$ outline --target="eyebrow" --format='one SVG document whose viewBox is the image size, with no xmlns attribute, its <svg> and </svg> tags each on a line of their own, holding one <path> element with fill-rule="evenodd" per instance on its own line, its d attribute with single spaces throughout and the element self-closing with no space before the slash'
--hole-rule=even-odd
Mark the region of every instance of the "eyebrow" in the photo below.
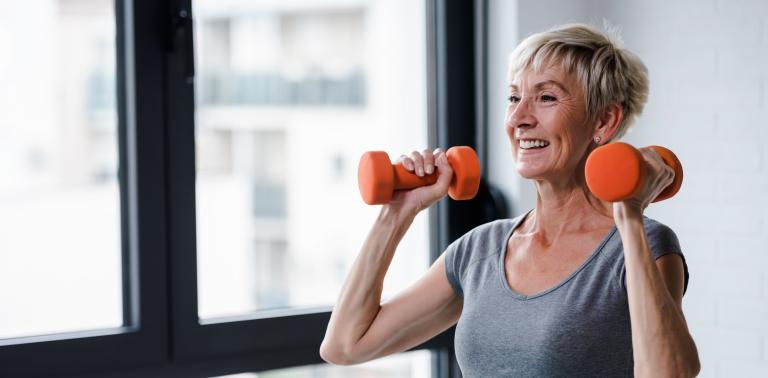
<svg viewBox="0 0 768 378">
<path fill-rule="evenodd" d="M 553 85 L 559 88 L 567 94 L 570 95 L 570 93 L 564 85 L 557 81 L 553 80 L 545 80 L 534 85 L 534 90 L 539 90 L 545 86 L 549 85 Z M 509 84 L 510 89 L 519 90 L 519 87 L 514 84 Z"/>
</svg>

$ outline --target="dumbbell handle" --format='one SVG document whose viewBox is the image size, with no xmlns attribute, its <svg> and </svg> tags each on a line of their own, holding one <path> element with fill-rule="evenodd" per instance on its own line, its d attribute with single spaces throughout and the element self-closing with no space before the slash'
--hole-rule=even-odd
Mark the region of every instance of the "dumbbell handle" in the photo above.
<svg viewBox="0 0 768 378">
<path fill-rule="evenodd" d="M 412 189 L 423 186 L 428 186 L 434 184 L 437 180 L 438 176 L 436 167 L 432 174 L 426 174 L 423 176 L 419 176 L 413 172 L 407 170 L 402 163 L 393 164 L 394 182 L 394 190 Z"/>
<path fill-rule="evenodd" d="M 452 179 L 448 194 L 452 198 L 456 200 L 465 200 L 473 198 L 476 194 L 479 187 L 480 173 L 480 165 L 475 152 L 470 147 L 464 146 L 456 146 L 448 149 L 445 154 L 448 163 L 454 171 L 454 175 Z M 409 189 L 431 185 L 437 181 L 438 177 L 437 166 L 432 174 L 425 175 L 420 177 L 413 172 L 409 171 L 400 163 L 393 165 L 393 172 L 394 176 L 393 180 L 394 190 Z M 463 160 L 464 164 L 456 164 L 459 160 Z M 464 155 L 463 159 L 459 156 Z M 459 182 L 457 186 L 457 179 Z"/>
<path fill-rule="evenodd" d="M 363 154 L 358 167 L 358 185 L 364 201 L 369 204 L 383 204 L 389 202 L 395 190 L 411 189 L 436 184 L 439 175 L 435 172 L 420 177 L 414 173 L 409 171 L 400 163 L 392 164 L 385 151 L 370 151 Z M 446 158 L 453 171 L 453 175 L 448 190 L 448 195 L 455 200 L 467 200 L 473 198 L 479 189 L 481 169 L 477 155 L 472 148 L 465 146 L 450 147 L 446 152 Z"/>
</svg>

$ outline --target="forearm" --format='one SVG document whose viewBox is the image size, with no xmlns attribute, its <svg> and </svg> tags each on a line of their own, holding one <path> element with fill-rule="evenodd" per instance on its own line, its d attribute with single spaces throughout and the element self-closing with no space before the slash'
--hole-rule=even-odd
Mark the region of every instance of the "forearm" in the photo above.
<svg viewBox="0 0 768 378">
<path fill-rule="evenodd" d="M 341 292 L 333 310 L 321 349 L 329 353 L 349 354 L 354 346 L 365 334 L 376 317 L 381 307 L 380 303 L 384 278 L 394 255 L 396 248 L 413 220 L 413 216 L 399 213 L 384 206 L 368 235 L 342 287 Z"/>
<path fill-rule="evenodd" d="M 636 374 L 640 376 L 694 376 L 698 369 L 698 356 L 695 345 L 687 327 L 682 311 L 669 292 L 650 251 L 642 219 L 642 213 L 630 212 L 616 218 L 624 249 L 627 289 L 631 321 L 633 350 Z"/>
</svg>

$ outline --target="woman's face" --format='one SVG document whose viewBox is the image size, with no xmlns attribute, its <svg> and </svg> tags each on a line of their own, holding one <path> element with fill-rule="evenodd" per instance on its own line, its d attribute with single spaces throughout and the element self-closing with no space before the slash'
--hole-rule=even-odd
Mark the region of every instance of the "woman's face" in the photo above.
<svg viewBox="0 0 768 378">
<path fill-rule="evenodd" d="M 584 94 L 576 78 L 568 74 L 558 65 L 551 65 L 540 72 L 529 70 L 523 70 L 514 77 L 509 88 L 509 102 L 506 115 L 506 129 L 512 148 L 517 170 L 521 176 L 529 179 L 552 180 L 560 180 L 573 177 L 579 164 L 591 142 L 594 131 L 587 124 Z"/>
</svg>

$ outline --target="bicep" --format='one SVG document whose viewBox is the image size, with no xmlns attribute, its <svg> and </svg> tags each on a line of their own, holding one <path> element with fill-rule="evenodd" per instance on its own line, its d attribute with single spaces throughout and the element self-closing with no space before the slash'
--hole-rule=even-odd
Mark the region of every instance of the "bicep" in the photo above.
<svg viewBox="0 0 768 378">
<path fill-rule="evenodd" d="M 419 280 L 383 304 L 366 334 L 360 339 L 355 347 L 357 360 L 361 362 L 408 350 L 428 340 L 454 325 L 458 320 L 463 304 L 463 299 L 457 295 L 448 280 L 445 270 L 444 254 L 439 257 Z"/>
<path fill-rule="evenodd" d="M 677 307 L 682 308 L 682 299 L 684 291 L 685 279 L 685 274 L 682 256 L 675 254 L 667 254 L 656 259 L 656 265 L 667 288 L 674 301 L 679 306 Z"/>
</svg>

